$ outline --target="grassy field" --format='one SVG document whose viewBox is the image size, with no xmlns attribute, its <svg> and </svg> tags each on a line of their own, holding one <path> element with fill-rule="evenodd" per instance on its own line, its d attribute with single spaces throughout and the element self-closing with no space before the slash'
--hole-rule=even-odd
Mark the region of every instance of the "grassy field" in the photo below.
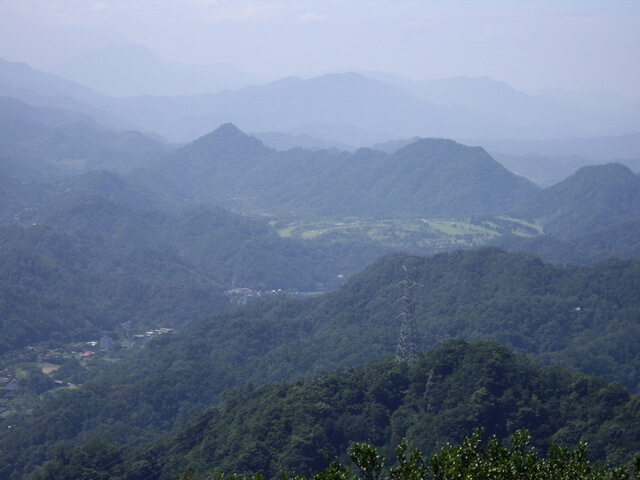
<svg viewBox="0 0 640 480">
<path fill-rule="evenodd" d="M 281 237 L 304 239 L 308 240 L 315 239 L 331 242 L 371 242 L 389 248 L 419 252 L 434 252 L 448 250 L 452 248 L 468 248 L 483 245 L 492 239 L 505 234 L 513 234 L 523 236 L 534 236 L 542 233 L 540 226 L 518 219 L 505 217 L 467 218 L 403 218 L 371 219 L 350 217 L 348 218 L 300 219 L 288 221 L 272 221 L 271 225 L 276 229 Z"/>
</svg>

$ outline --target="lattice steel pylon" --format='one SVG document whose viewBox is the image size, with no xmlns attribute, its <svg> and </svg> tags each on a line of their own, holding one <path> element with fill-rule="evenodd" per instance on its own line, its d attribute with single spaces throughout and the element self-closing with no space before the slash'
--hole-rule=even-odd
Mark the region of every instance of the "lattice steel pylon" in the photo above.
<svg viewBox="0 0 640 480">
<path fill-rule="evenodd" d="M 401 299 L 403 304 L 401 315 L 400 313 L 401 321 L 400 332 L 396 349 L 396 360 L 401 363 L 403 362 L 411 364 L 417 362 L 419 353 L 421 349 L 420 343 L 420 339 L 417 327 L 415 313 L 415 304 L 414 289 L 417 284 L 413 277 L 415 267 L 403 265 L 403 269 L 405 273 L 405 278 L 401 284 L 403 287 L 403 295 Z"/>
</svg>

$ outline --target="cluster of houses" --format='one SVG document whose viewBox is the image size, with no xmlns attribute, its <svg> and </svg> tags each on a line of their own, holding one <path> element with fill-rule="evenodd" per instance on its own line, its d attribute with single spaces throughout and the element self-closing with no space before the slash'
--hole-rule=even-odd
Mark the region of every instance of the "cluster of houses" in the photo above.
<svg viewBox="0 0 640 480">
<path fill-rule="evenodd" d="M 262 291 L 256 290 L 248 288 L 233 288 L 224 292 L 225 296 L 227 296 L 232 303 L 242 305 L 246 304 L 250 300 L 261 296 L 272 295 L 277 295 L 282 293 L 282 289 Z"/>
<path fill-rule="evenodd" d="M 104 336 L 100 338 L 99 342 L 92 341 L 87 343 L 87 345 L 94 348 L 99 346 L 99 350 L 107 352 L 113 350 L 113 342 L 112 337 Z M 87 349 L 78 355 L 83 358 L 92 356 L 96 354 L 96 351 Z"/>
<path fill-rule="evenodd" d="M 89 358 L 98 354 L 98 352 L 108 352 L 114 349 L 114 342 L 112 338 L 105 335 L 100 338 L 99 341 L 91 341 L 73 345 L 73 349 L 64 353 L 54 353 L 48 352 L 37 355 L 38 361 L 52 361 L 52 359 L 71 354 L 77 358 Z M 15 378 L 11 375 L 0 376 L 0 415 L 9 410 L 18 393 L 20 388 Z M 150 330 L 138 335 L 133 335 L 134 340 L 140 340 L 144 343 L 154 337 L 160 335 L 173 332 L 172 328 L 161 327 L 156 329 Z M 30 352 L 36 352 L 39 347 L 35 346 L 28 346 L 24 349 Z M 55 382 L 61 384 L 61 380 Z"/>
<path fill-rule="evenodd" d="M 145 342 L 156 336 L 172 332 L 174 330 L 171 328 L 162 327 L 147 331 L 142 334 L 133 335 L 133 338 L 137 340 L 141 340 Z"/>
</svg>

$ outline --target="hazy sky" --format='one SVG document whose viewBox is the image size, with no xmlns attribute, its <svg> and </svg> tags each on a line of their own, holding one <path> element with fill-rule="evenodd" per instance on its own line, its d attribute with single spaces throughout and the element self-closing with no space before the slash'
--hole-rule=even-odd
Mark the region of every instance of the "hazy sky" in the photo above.
<svg viewBox="0 0 640 480">
<path fill-rule="evenodd" d="M 393 0 L 253 0 L 0 0 L 0 57 L 45 69 L 71 57 L 96 49 L 133 43 L 145 45 L 161 57 L 196 64 L 230 63 L 249 73 L 268 79 L 291 75 L 308 76 L 337 71 L 382 71 L 401 74 L 417 79 L 431 79 L 458 75 L 491 77 L 526 91 L 548 88 L 607 89 L 640 99 L 640 0 L 476 0 Z"/>
</svg>

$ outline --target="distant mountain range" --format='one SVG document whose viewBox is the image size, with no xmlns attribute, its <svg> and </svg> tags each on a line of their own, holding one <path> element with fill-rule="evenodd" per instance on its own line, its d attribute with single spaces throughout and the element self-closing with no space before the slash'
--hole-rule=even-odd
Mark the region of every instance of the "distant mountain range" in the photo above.
<svg viewBox="0 0 640 480">
<path fill-rule="evenodd" d="M 71 59 L 53 68 L 53 73 L 91 88 L 106 95 L 121 97 L 144 95 L 169 96 L 215 92 L 227 89 L 235 89 L 256 83 L 257 79 L 229 64 L 219 64 L 211 66 L 198 66 L 164 60 L 145 47 L 133 44 L 114 46 L 91 52 Z"/>
<path fill-rule="evenodd" d="M 24 63 L 12 62 L 0 59 L 0 95 L 14 97 L 34 106 L 45 106 L 61 108 L 85 114 L 108 126 L 124 125 L 123 120 L 118 118 L 115 114 L 109 113 L 100 106 L 107 98 L 88 88 L 55 75 L 34 69 Z"/>
<path fill-rule="evenodd" d="M 282 152 L 269 147 L 230 124 L 226 124 L 191 143 L 178 148 L 139 133 L 106 129 L 86 114 L 56 107 L 31 106 L 16 98 L 0 98 L 0 157 L 2 216 L 10 217 L 24 209 L 42 204 L 52 190 L 51 179 L 99 168 L 128 172 L 130 182 L 140 191 L 153 192 L 154 203 L 193 205 L 202 202 L 224 206 L 238 212 L 287 216 L 446 216 L 492 215 L 509 213 L 534 220 L 544 227 L 547 236 L 534 239 L 513 238 L 497 240 L 504 248 L 534 251 L 550 260 L 594 263 L 611 255 L 633 256 L 638 251 L 635 222 L 639 219 L 638 176 L 622 165 L 591 167 L 582 170 L 556 186 L 542 190 L 505 169 L 480 147 L 468 147 L 449 140 L 421 138 L 377 144 L 375 149 L 361 149 L 351 153 L 335 150 L 295 148 Z M 622 222 L 629 227 L 608 241 L 602 241 Z"/>
<path fill-rule="evenodd" d="M 614 107 L 610 103 L 577 101 L 545 95 L 529 95 L 487 78 L 473 79 L 459 77 L 431 82 L 412 82 L 387 76 L 375 78 L 354 73 L 331 74 L 309 79 L 286 78 L 267 84 L 195 95 L 115 98 L 99 94 L 79 85 L 30 68 L 26 65 L 3 61 L 0 65 L 0 93 L 18 97 L 31 103 L 61 106 L 61 95 L 66 103 L 86 113 L 91 109 L 95 116 L 160 134 L 173 141 L 190 141 L 212 130 L 222 123 L 233 122 L 245 131 L 277 131 L 321 138 L 326 141 L 358 146 L 404 137 L 493 138 L 517 138 L 522 139 L 599 136 L 635 132 L 640 121 L 640 107 L 632 102 Z M 135 55 L 144 57 L 135 64 L 146 71 L 140 77 L 161 75 L 147 52 L 139 52 Z M 102 52 L 109 58 L 126 58 L 109 52 Z"/>
<path fill-rule="evenodd" d="M 237 211 L 306 217 L 349 216 L 373 217 L 422 215 L 451 217 L 509 214 L 535 222 L 544 229 L 545 235 L 537 238 L 505 237 L 494 242 L 511 250 L 536 252 L 546 259 L 558 262 L 594 263 L 615 255 L 627 257 L 640 255 L 640 177 L 621 163 L 584 167 L 561 183 L 543 190 L 508 171 L 481 148 L 464 146 L 450 140 L 418 139 L 389 153 L 378 150 L 361 149 L 353 153 L 294 149 L 282 153 L 266 147 L 258 140 L 227 124 L 192 143 L 174 151 L 135 175 L 138 181 L 153 191 L 174 192 L 175 198 L 191 203 L 204 201 L 220 204 Z"/>
<path fill-rule="evenodd" d="M 10 218 L 24 210 L 43 204 L 54 189 L 50 180 L 99 168 L 127 172 L 129 182 L 141 192 L 152 192 L 155 205 L 176 203 L 191 206 L 202 202 L 223 206 L 242 213 L 324 217 L 347 216 L 375 217 L 440 216 L 446 217 L 511 214 L 531 219 L 545 228 L 546 237 L 532 239 L 514 238 L 497 240 L 500 245 L 509 249 L 534 251 L 549 260 L 594 263 L 611 255 L 634 256 L 640 249 L 636 241 L 639 219 L 638 176 L 623 165 L 588 167 L 555 186 L 542 190 L 503 167 L 482 148 L 465 146 L 451 140 L 418 138 L 377 144 L 375 149 L 360 149 L 352 153 L 336 150 L 294 148 L 282 152 L 269 147 L 230 124 L 226 124 L 191 143 L 178 147 L 132 131 L 106 129 L 87 114 L 51 106 L 32 106 L 13 97 L 0 98 L 0 187 L 0 216 Z M 633 142 L 633 134 L 623 140 Z M 613 145 L 613 137 L 606 140 Z"/>
<path fill-rule="evenodd" d="M 462 142 L 469 145 L 482 145 L 497 160 L 510 170 L 529 179 L 541 187 L 548 187 L 565 179 L 584 166 L 619 162 L 640 173 L 640 133 L 615 136 L 529 141 L 482 139 L 467 139 Z M 400 139 L 374 144 L 373 148 L 391 153 L 415 141 L 416 137 L 404 139 Z M 278 144 L 268 136 L 260 137 L 268 145 L 278 148 Z M 311 141 L 307 139 L 307 145 L 314 145 Z M 296 138 L 288 138 L 289 144 Z M 283 138 L 281 142 L 287 142 Z"/>
<path fill-rule="evenodd" d="M 170 147 L 166 143 L 134 131 L 116 131 L 104 128 L 90 116 L 67 109 L 48 106 L 35 107 L 11 97 L 0 97 L 0 154 L 8 159 L 19 160 L 22 167 L 35 166 L 55 176 L 71 174 L 98 168 L 107 168 L 118 171 L 131 170 L 138 167 L 168 151 Z"/>
<path fill-rule="evenodd" d="M 25 65 L 2 61 L 0 65 L 0 89 L 25 97 L 24 102 L 14 97 L 0 98 L 0 159 L 2 214 L 9 216 L 44 201 L 52 187 L 45 184 L 52 179 L 101 167 L 129 173 L 147 164 L 130 178 L 142 190 L 153 191 L 157 201 L 192 204 L 200 202 L 216 203 L 240 212 L 325 216 L 366 215 L 406 216 L 411 215 L 445 216 L 513 213 L 533 219 L 544 226 L 547 236 L 530 240 L 519 238 L 498 240 L 504 248 L 534 251 L 553 261 L 595 262 L 615 253 L 626 257 L 637 253 L 637 176 L 621 166 L 586 170 L 551 189 L 542 191 L 523 179 L 510 173 L 481 148 L 465 146 L 449 140 L 414 138 L 375 144 L 375 149 L 360 149 L 352 153 L 326 148 L 332 143 L 308 136 L 262 135 L 265 139 L 294 146 L 297 138 L 313 148 L 314 142 L 323 142 L 320 148 L 277 151 L 227 124 L 180 148 L 130 130 L 121 122 L 119 129 L 106 128 L 104 122 L 117 116 L 90 105 L 112 106 L 127 99 L 115 100 Z M 363 103 L 373 92 L 393 94 L 410 111 L 411 95 L 400 88 L 352 74 L 331 76 L 308 81 L 285 79 L 270 86 L 273 98 L 263 99 L 264 86 L 226 93 L 230 105 L 250 91 L 264 115 L 278 101 L 286 102 L 288 92 L 295 92 L 301 102 L 310 90 L 328 100 L 350 92 Z M 626 157 L 625 164 L 635 166 L 632 156 L 640 146 L 640 137 L 636 134 L 586 139 L 533 141 L 526 142 L 485 140 L 493 148 L 522 153 L 534 151 L 590 154 L 605 162 L 608 155 Z M 569 174 L 590 158 L 565 159 L 565 163 L 533 156 L 523 162 L 519 155 L 504 154 L 498 158 L 535 176 L 535 171 L 548 175 Z M 201 98 L 158 99 L 139 97 L 134 102 L 149 101 L 149 109 L 159 100 L 184 109 L 183 100 Z M 293 106 L 282 109 L 282 118 L 288 118 Z M 351 87 L 341 91 L 345 79 Z M 497 90 L 510 90 L 502 84 Z M 375 89 L 367 93 L 366 84 Z"/>
</svg>

